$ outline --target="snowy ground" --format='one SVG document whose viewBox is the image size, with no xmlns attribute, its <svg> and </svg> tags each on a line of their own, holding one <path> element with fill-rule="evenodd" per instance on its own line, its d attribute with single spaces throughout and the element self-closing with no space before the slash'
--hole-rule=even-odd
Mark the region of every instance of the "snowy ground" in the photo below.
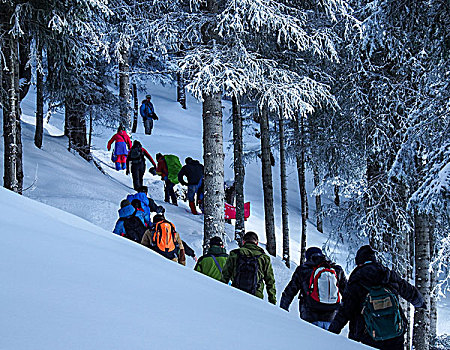
<svg viewBox="0 0 450 350">
<path fill-rule="evenodd" d="M 2 257 L 0 299 L 0 306 L 2 311 L 0 349 L 135 349 L 294 349 L 301 345 L 306 348 L 329 349 L 362 349 L 366 347 L 325 331 L 302 321 L 273 305 L 165 259 L 145 247 L 112 234 L 78 217 L 18 195 L 0 187 L 0 209 L 2 213 L 2 229 L 9 234 L 3 235 L 0 253 Z"/>
<path fill-rule="evenodd" d="M 24 188 L 33 185 L 24 195 L 76 215 L 110 232 L 114 226 L 120 201 L 133 191 L 131 177 L 109 168 L 110 153 L 106 149 L 106 143 L 115 130 L 95 126 L 93 139 L 94 157 L 103 162 L 102 166 L 108 175 L 102 174 L 94 165 L 67 151 L 67 139 L 62 136 L 63 119 L 60 114 L 53 115 L 50 124 L 45 127 L 44 145 L 42 151 L 32 146 L 34 131 L 34 94 L 30 93 L 21 106 L 24 114 L 23 133 L 25 172 Z M 160 118 L 155 123 L 153 135 L 149 136 L 143 134 L 143 127 L 141 121 L 132 139 L 138 139 L 153 156 L 158 153 L 179 155 L 181 162 L 188 156 L 202 161 L 202 144 L 201 105 L 191 98 L 188 99 L 188 110 L 183 110 L 175 101 L 175 88 L 151 85 L 146 93 L 151 93 L 156 112 Z M 163 203 L 163 185 L 159 178 L 147 173 L 144 180 L 149 187 L 150 195 L 160 204 L 165 206 L 167 218 L 174 222 L 183 239 L 200 255 L 201 251 L 203 222 L 201 216 L 195 217 L 187 212 L 187 204 L 180 202 L 179 208 Z M 246 167 L 246 200 L 251 202 L 251 216 L 246 224 L 247 230 L 253 230 L 259 234 L 261 241 L 265 242 L 260 160 L 257 159 Z M 288 171 L 290 224 L 291 242 L 291 258 L 294 263 L 299 260 L 300 215 L 297 177 L 295 167 L 291 166 Z M 277 284 L 278 301 L 282 291 L 291 277 L 295 264 L 289 271 L 281 261 L 281 210 L 279 194 L 279 171 L 278 164 L 274 167 L 274 180 L 278 258 L 272 258 Z M 111 266 L 123 264 L 125 255 L 129 260 L 126 264 L 137 270 L 141 260 L 138 256 L 134 257 L 137 248 L 112 235 L 102 240 L 94 239 L 96 248 L 113 240 L 115 253 L 120 256 L 115 264 L 113 255 L 109 257 Z M 439 309 L 438 333 L 450 333 L 450 316 L 448 304 Z M 310 222 L 308 234 L 308 246 L 321 246 L 328 237 L 317 232 Z M 232 152 L 226 150 L 225 171 L 226 178 L 232 178 Z M 248 150 L 260 142 L 247 132 L 245 146 Z M 298 319 L 297 304 L 296 299 L 290 309 L 289 317 L 303 325 Z M 113 295 L 117 299 L 130 281 L 124 282 L 115 281 L 119 284 Z M 230 238 L 227 249 L 232 249 L 237 246 L 230 241 L 234 234 L 232 225 L 226 225 L 227 234 Z M 337 261 L 345 266 L 348 251 L 342 248 Z M 226 141 L 231 138 L 231 126 L 224 122 L 224 133 Z M 43 210 L 58 219 L 62 213 L 48 208 Z M 225 102 L 224 115 L 225 121 L 230 113 L 230 105 Z M 191 306 L 191 299 L 183 293 L 183 304 Z M 185 281 L 190 286 L 198 277 L 191 281 L 191 272 Z M 194 261 L 188 258 L 188 267 L 193 267 Z M 314 208 L 314 200 L 310 197 L 310 208 Z M 0 195 L 0 200 L 4 200 L 5 194 L 4 190 Z M 98 229 L 99 235 L 105 237 L 104 231 Z M 187 315 L 195 315 L 195 308 L 193 312 L 185 311 Z M 0 155 L 0 166 L 3 162 L 3 151 Z M 96 230 L 92 226 L 88 231 L 92 233 Z M 125 251 L 118 250 L 122 243 Z M 188 323 L 191 317 L 182 318 Z M 93 261 L 88 259 L 85 267 Z M 108 307 L 106 300 L 102 307 Z M 311 190 L 312 184 L 310 180 L 308 185 Z M 63 245 L 69 242 L 58 242 Z M 139 284 L 138 279 L 132 282 Z M 86 348 L 83 344 L 78 348 Z M 0 150 L 4 149 L 1 142 Z M 173 271 L 183 271 L 178 268 Z M 9 249 L 14 246 L 14 241 Z"/>
</svg>

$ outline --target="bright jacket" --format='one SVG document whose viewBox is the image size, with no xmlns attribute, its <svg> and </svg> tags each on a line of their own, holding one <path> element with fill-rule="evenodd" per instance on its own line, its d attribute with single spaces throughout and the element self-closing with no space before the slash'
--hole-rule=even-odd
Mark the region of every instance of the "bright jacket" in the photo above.
<svg viewBox="0 0 450 350">
<path fill-rule="evenodd" d="M 140 108 L 140 114 L 144 121 L 153 117 L 150 116 L 154 113 L 154 108 L 152 103 L 145 100 L 144 100 L 141 105 Z"/>
<path fill-rule="evenodd" d="M 156 204 L 152 198 L 147 197 L 147 195 L 143 192 L 136 192 L 138 193 L 128 195 L 126 199 L 127 199 L 131 204 L 132 200 L 137 199 L 141 202 L 141 206 L 145 214 L 145 220 L 147 224 L 150 224 L 150 213 L 152 212 L 161 213 L 165 212 L 163 207 Z"/>
<path fill-rule="evenodd" d="M 156 164 L 155 162 L 151 156 L 146 149 L 142 147 L 142 153 L 143 155 L 141 160 L 142 164 L 144 164 L 145 167 L 145 161 L 144 157 L 146 157 L 156 168 Z M 131 148 L 129 152 L 128 151 L 127 162 L 127 167 L 129 170 L 130 162 L 130 158 Z"/>
<path fill-rule="evenodd" d="M 224 266 L 228 258 L 228 254 L 226 252 L 225 248 L 217 246 L 211 246 L 208 250 L 207 254 L 200 257 L 197 263 L 194 268 L 195 270 L 204 274 L 217 280 L 221 280 L 222 276 L 222 271 Z M 221 270 L 220 271 L 213 258 L 213 255 L 219 265 Z"/>
<path fill-rule="evenodd" d="M 128 149 L 131 149 L 132 145 L 130 138 L 124 130 L 119 131 L 119 132 L 112 136 L 107 145 L 108 152 L 111 148 L 111 146 L 114 141 L 115 143 L 114 153 L 116 156 L 121 155 L 127 155 L 128 153 Z"/>
<path fill-rule="evenodd" d="M 156 173 L 160 175 L 164 181 L 167 179 L 174 184 L 179 184 L 178 177 L 178 173 L 182 167 L 178 157 L 174 155 L 165 155 L 158 160 L 158 164 L 156 168 Z"/>
<path fill-rule="evenodd" d="M 227 283 L 231 280 L 233 285 L 235 278 L 236 270 L 239 254 L 247 256 L 258 256 L 258 264 L 259 266 L 257 278 L 260 282 L 256 291 L 255 296 L 263 299 L 264 294 L 263 291 L 265 282 L 269 302 L 276 305 L 276 295 L 275 280 L 272 265 L 269 257 L 262 248 L 253 243 L 245 243 L 240 249 L 236 249 L 230 252 L 230 254 L 224 267 L 222 273 L 222 282 Z"/>
<path fill-rule="evenodd" d="M 119 218 L 116 223 L 114 228 L 113 233 L 123 236 L 125 233 L 124 223 L 123 219 L 131 217 L 134 213 L 135 209 L 132 205 L 128 205 L 118 210 L 119 216 Z M 141 211 L 136 211 L 136 218 L 137 216 L 141 220 L 144 225 L 146 225 L 144 217 L 144 213 Z"/>
<path fill-rule="evenodd" d="M 161 252 L 157 247 L 156 243 L 153 240 L 153 236 L 155 232 L 156 226 L 152 228 L 147 230 L 146 230 L 142 239 L 141 244 L 145 246 L 166 257 L 165 252 Z M 184 246 L 179 234 L 175 231 L 175 241 L 178 247 L 178 251 L 175 254 L 177 255 L 173 258 L 168 258 L 171 260 L 180 263 L 178 264 L 186 265 L 186 262 Z M 172 225 L 174 228 L 173 224 Z"/>
</svg>

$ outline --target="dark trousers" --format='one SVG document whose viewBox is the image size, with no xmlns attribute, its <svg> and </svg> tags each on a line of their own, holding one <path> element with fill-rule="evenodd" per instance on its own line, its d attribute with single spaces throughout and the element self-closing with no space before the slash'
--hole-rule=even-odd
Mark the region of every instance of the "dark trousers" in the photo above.
<svg viewBox="0 0 450 350">
<path fill-rule="evenodd" d="M 131 170 L 133 182 L 133 189 L 137 191 L 142 185 L 143 187 L 143 177 L 145 173 L 145 166 L 144 162 L 139 164 L 132 164 L 131 166 Z"/>
<path fill-rule="evenodd" d="M 367 339 L 365 342 L 363 339 L 362 343 L 374 347 L 375 349 L 386 350 L 403 350 L 404 348 L 404 337 L 403 335 L 392 339 L 381 341 L 374 341 L 371 339 Z"/>
<path fill-rule="evenodd" d="M 166 179 L 165 182 L 164 193 L 165 191 L 165 202 L 169 202 L 169 197 L 171 198 L 172 202 L 172 204 L 177 205 L 177 199 L 176 195 L 174 191 L 174 182 L 173 184 L 170 180 Z"/>
</svg>

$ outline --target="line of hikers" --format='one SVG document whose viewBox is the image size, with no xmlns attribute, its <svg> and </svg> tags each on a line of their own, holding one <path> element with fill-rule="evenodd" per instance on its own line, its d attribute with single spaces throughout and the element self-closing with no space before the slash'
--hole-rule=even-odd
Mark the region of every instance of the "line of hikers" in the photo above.
<svg viewBox="0 0 450 350">
<path fill-rule="evenodd" d="M 112 136 L 107 145 L 108 152 L 114 142 L 115 145 L 111 160 L 115 163 L 116 171 L 125 170 L 127 175 L 132 174 L 133 183 L 133 187 L 136 191 L 143 186 L 143 179 L 146 169 L 145 157 L 154 165 L 148 171 L 153 175 L 159 175 L 164 183 L 164 192 L 165 202 L 178 206 L 176 194 L 174 190 L 174 186 L 179 183 L 187 187 L 187 197 L 192 214 L 198 215 L 196 204 L 203 212 L 203 177 L 204 167 L 200 162 L 189 157 L 185 158 L 185 165 L 182 166 L 178 156 L 169 154 L 164 155 L 160 153 L 156 153 L 156 163 L 149 153 L 138 140 L 133 141 L 133 144 L 122 125 L 120 125 L 116 134 Z"/>
<path fill-rule="evenodd" d="M 404 334 L 408 326 L 407 321 L 399 302 L 399 295 L 417 308 L 425 307 L 423 298 L 418 290 L 395 272 L 382 265 L 378 260 L 375 252 L 368 244 L 358 250 L 355 259 L 356 266 L 347 281 L 343 268 L 329 260 L 319 247 L 311 247 L 306 250 L 304 263 L 297 267 L 290 281 L 283 291 L 279 307 L 287 311 L 294 298 L 298 295 L 300 316 L 304 320 L 338 335 L 349 321 L 349 338 L 378 349 L 391 350 L 403 350 L 404 342 Z M 259 240 L 256 232 L 248 231 L 243 237 L 243 245 L 227 254 L 222 239 L 218 236 L 210 238 L 208 252 L 198 259 L 194 269 L 205 275 L 233 286 L 262 299 L 265 287 L 269 303 L 276 304 L 275 278 L 270 258 L 258 244 Z M 173 224 L 164 217 L 164 208 L 155 204 L 145 193 L 146 187 L 136 194 L 128 196 L 119 212 L 120 217 L 113 232 L 142 244 L 169 259 L 185 265 L 187 255 L 196 259 L 195 252 L 182 241 Z M 150 211 L 156 212 L 151 223 L 148 218 Z M 124 220 L 121 212 L 128 212 Z M 142 201 L 140 207 L 138 201 Z"/>
</svg>

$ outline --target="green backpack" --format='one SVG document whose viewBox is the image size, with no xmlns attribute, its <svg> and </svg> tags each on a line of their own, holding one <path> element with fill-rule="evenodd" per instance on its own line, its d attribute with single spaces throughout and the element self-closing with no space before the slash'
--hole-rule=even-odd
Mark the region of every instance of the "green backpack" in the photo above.
<svg viewBox="0 0 450 350">
<path fill-rule="evenodd" d="M 178 174 L 182 167 L 182 166 L 178 157 L 174 155 L 164 155 L 164 158 L 166 162 L 168 170 L 168 178 L 172 183 L 177 184 L 179 183 L 178 178 Z"/>
<path fill-rule="evenodd" d="M 363 303 L 362 314 L 364 318 L 368 334 L 376 341 L 380 341 L 395 338 L 402 335 L 404 332 L 403 317 L 397 296 L 389 289 L 383 286 L 375 286 L 370 288 L 365 286 L 362 286 L 368 290 L 368 293 Z"/>
</svg>

